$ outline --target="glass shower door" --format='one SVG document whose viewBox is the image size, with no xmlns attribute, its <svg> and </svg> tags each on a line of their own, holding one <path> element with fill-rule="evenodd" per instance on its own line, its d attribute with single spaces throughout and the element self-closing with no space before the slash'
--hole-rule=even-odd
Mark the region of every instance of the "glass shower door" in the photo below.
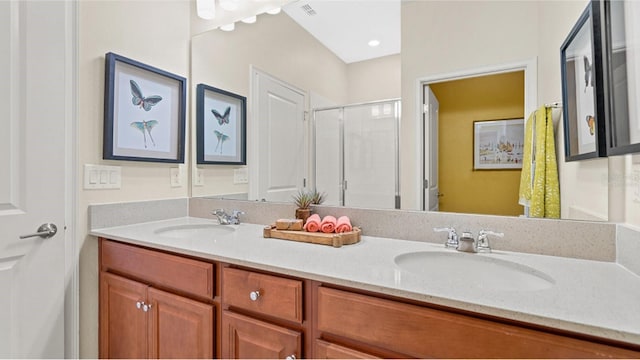
<svg viewBox="0 0 640 360">
<path fill-rule="evenodd" d="M 388 209 L 399 208 L 398 163 L 398 147 L 399 101 L 389 101 L 349 107 L 344 108 L 344 146 L 343 154 L 344 164 L 343 168 L 344 176 L 344 206 Z"/>
</svg>

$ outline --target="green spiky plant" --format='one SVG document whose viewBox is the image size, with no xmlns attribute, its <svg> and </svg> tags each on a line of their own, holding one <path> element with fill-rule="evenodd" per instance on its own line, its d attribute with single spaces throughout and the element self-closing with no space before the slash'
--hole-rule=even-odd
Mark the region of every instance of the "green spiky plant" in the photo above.
<svg viewBox="0 0 640 360">
<path fill-rule="evenodd" d="M 315 189 L 308 194 L 311 196 L 313 205 L 319 205 L 323 203 L 325 199 L 326 195 L 324 192 L 319 192 Z"/>
<path fill-rule="evenodd" d="M 308 209 L 313 202 L 313 198 L 310 193 L 307 192 L 303 190 L 299 190 L 297 194 L 293 196 L 293 198 L 294 202 L 299 209 Z"/>
</svg>

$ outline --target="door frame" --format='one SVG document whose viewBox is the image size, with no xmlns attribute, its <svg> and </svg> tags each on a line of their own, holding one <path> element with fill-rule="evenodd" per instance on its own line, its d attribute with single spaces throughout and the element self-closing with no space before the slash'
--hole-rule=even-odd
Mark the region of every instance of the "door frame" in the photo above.
<svg viewBox="0 0 640 360">
<path fill-rule="evenodd" d="M 531 59 L 520 61 L 468 69 L 447 73 L 431 75 L 417 78 L 415 84 L 415 105 L 416 115 L 414 120 L 417 126 L 416 139 L 418 155 L 416 158 L 415 168 L 419 169 L 419 173 L 414 184 L 419 200 L 419 208 L 425 210 L 424 198 L 425 198 L 422 174 L 424 174 L 424 150 L 425 152 L 423 117 L 424 117 L 423 106 L 423 86 L 432 84 L 469 78 L 519 71 L 524 71 L 524 87 L 525 99 L 524 110 L 525 112 L 524 117 L 535 110 L 538 102 L 537 86 L 537 56 Z"/>
<path fill-rule="evenodd" d="M 79 358 L 80 331 L 79 306 L 79 258 L 77 222 L 78 217 L 80 184 L 83 182 L 79 179 L 78 124 L 79 102 L 78 103 L 79 75 L 79 6 L 77 1 L 65 1 L 66 36 L 65 43 L 65 51 L 68 59 L 65 65 L 68 78 L 64 89 L 66 95 L 65 144 L 64 156 L 65 162 L 65 216 L 64 233 L 65 239 L 65 282 L 66 286 L 64 304 L 64 346 L 65 358 Z"/>
<path fill-rule="evenodd" d="M 258 200 L 259 188 L 259 169 L 257 160 L 259 157 L 259 148 L 257 145 L 257 140 L 260 136 L 257 125 L 255 122 L 255 117 L 259 110 L 258 91 L 258 87 L 253 73 L 257 73 L 263 77 L 268 78 L 282 86 L 287 88 L 302 95 L 304 99 L 304 109 L 303 138 L 305 154 L 303 159 L 309 159 L 310 148 L 309 143 L 309 123 L 308 119 L 309 109 L 309 94 L 296 86 L 278 78 L 270 74 L 251 64 L 250 67 L 250 96 L 248 100 L 247 135 L 247 164 L 249 176 L 248 200 Z M 309 187 L 309 166 L 309 161 L 305 161 L 304 168 L 304 174 L 307 183 L 305 187 Z"/>
</svg>

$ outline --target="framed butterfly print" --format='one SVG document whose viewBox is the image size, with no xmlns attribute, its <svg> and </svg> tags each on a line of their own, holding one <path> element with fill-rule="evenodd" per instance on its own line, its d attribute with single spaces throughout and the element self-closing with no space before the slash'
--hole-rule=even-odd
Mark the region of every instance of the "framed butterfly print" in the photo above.
<svg viewBox="0 0 640 360">
<path fill-rule="evenodd" d="M 103 158 L 109 160 L 120 160 L 173 163 L 184 163 L 185 149 L 186 91 L 186 79 L 182 77 L 113 53 L 107 53 L 105 68 L 104 132 L 103 151 Z"/>
<path fill-rule="evenodd" d="M 606 139 L 605 90 L 603 75 L 601 25 L 600 6 L 599 1 L 595 0 L 590 2 L 576 23 L 561 47 L 561 67 L 565 145 L 565 161 L 573 161 L 606 156 Z"/>
<path fill-rule="evenodd" d="M 246 165 L 246 98 L 242 96 L 223 90 L 203 84 L 197 84 L 196 97 L 196 154 L 197 164 L 213 164 Z"/>
</svg>

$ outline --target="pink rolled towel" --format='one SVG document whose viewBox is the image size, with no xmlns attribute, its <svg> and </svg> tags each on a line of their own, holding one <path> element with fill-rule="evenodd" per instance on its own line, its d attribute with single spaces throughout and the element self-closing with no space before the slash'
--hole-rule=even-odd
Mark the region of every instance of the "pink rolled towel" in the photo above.
<svg viewBox="0 0 640 360">
<path fill-rule="evenodd" d="M 335 231 L 337 232 L 335 233 L 340 233 L 349 232 L 353 230 L 351 225 L 350 220 L 347 216 L 341 216 L 341 217 L 337 219 L 336 227 Z"/>
<path fill-rule="evenodd" d="M 335 230 L 337 222 L 336 218 L 330 215 L 326 215 L 323 219 L 320 226 L 320 230 L 325 233 L 333 233 Z"/>
<path fill-rule="evenodd" d="M 317 232 L 320 230 L 321 220 L 318 214 L 312 214 L 307 220 L 304 226 L 304 230 L 305 230 L 309 232 Z"/>
</svg>

